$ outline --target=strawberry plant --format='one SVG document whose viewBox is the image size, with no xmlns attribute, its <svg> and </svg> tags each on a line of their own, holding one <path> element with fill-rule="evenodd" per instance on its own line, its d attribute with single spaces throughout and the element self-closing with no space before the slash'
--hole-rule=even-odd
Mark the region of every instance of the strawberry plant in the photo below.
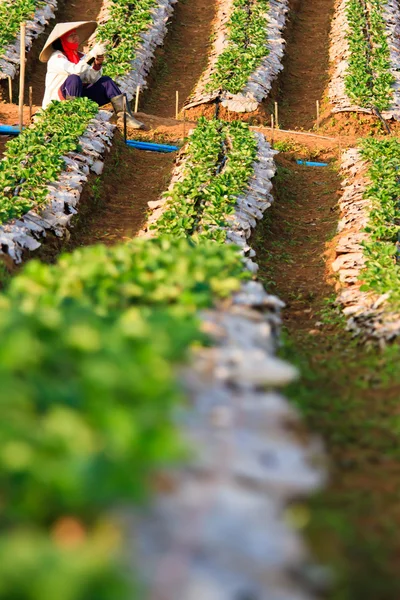
<svg viewBox="0 0 400 600">
<path fill-rule="evenodd" d="M 385 0 L 371 0 L 368 4 L 363 0 L 349 0 L 346 9 L 346 13 L 348 24 L 348 29 L 346 37 L 349 45 L 349 63 L 345 78 L 345 89 L 349 97 L 362 107 L 369 108 L 374 107 L 381 111 L 389 108 L 393 93 L 394 78 L 391 72 L 390 54 L 386 31 L 386 26 L 383 14 Z"/>
<path fill-rule="evenodd" d="M 157 4 L 157 0 L 138 0 L 136 3 L 131 0 L 111 0 L 109 11 L 109 20 L 99 27 L 96 34 L 98 41 L 108 42 L 107 63 L 105 66 L 105 73 L 114 78 L 125 75 L 132 67 L 131 63 L 135 57 L 134 51 L 139 47 L 142 42 L 142 36 L 149 28 L 153 21 L 153 13 L 154 9 Z"/>
<path fill-rule="evenodd" d="M 46 4 L 41 0 L 3 0 L 0 4 L 0 22 L 2 26 L 0 29 L 0 55 L 4 52 L 6 46 L 15 41 L 20 28 L 21 23 L 31 19 L 38 8 Z"/>
<path fill-rule="evenodd" d="M 253 173 L 253 164 L 257 154 L 257 142 L 247 124 L 237 121 L 230 123 L 216 120 L 208 121 L 202 118 L 192 135 L 185 151 L 186 157 L 185 169 L 182 180 L 176 183 L 171 191 L 164 193 L 168 199 L 166 209 L 161 217 L 153 227 L 157 232 L 171 234 L 175 236 L 193 236 L 197 239 L 209 239 L 222 242 L 225 238 L 226 215 L 234 212 L 237 196 L 246 189 L 249 179 Z"/>
<path fill-rule="evenodd" d="M 261 64 L 263 60 L 269 53 L 267 45 L 267 16 L 269 8 L 269 0 L 234 0 L 232 13 L 227 26 L 228 30 L 227 45 L 217 59 L 216 68 L 206 89 L 213 91 L 218 89 L 236 94 L 242 91 L 251 75 Z"/>
<path fill-rule="evenodd" d="M 369 234 L 369 240 L 364 243 L 364 252 L 366 260 L 366 266 L 362 273 L 363 290 L 371 290 L 380 294 L 390 292 L 390 303 L 400 306 L 399 284 L 400 280 L 400 266 L 396 259 L 400 229 L 400 141 L 395 138 L 384 140 L 377 140 L 370 137 L 362 141 L 361 151 L 362 155 L 368 162 L 368 175 L 371 181 L 365 193 L 371 204 L 371 210 L 366 230 Z"/>
<path fill-rule="evenodd" d="M 38 116 L 33 126 L 26 129 L 18 137 L 7 143 L 4 157 L 0 162 L 0 225 L 14 219 L 20 217 L 31 209 L 39 207 L 46 202 L 48 192 L 47 188 L 48 184 L 56 180 L 65 165 L 62 156 L 79 148 L 79 138 L 86 130 L 90 120 L 95 116 L 98 110 L 98 105 L 84 97 L 66 102 L 54 102 Z"/>
</svg>

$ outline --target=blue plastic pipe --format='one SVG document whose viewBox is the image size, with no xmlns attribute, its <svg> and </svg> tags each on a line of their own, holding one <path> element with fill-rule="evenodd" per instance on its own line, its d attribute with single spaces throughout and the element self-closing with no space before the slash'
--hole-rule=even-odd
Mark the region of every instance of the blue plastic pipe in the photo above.
<svg viewBox="0 0 400 600">
<path fill-rule="evenodd" d="M 0 135 L 17 135 L 21 132 L 20 131 L 19 127 L 14 127 L 6 125 L 0 125 Z"/>
<path fill-rule="evenodd" d="M 153 143 L 148 142 L 144 142 L 136 140 L 127 140 L 127 145 L 134 148 L 143 150 L 159 152 L 174 152 L 180 149 L 179 147 L 170 145 Z"/>
<path fill-rule="evenodd" d="M 296 160 L 297 164 L 302 165 L 313 167 L 327 167 L 328 165 L 328 163 L 318 162 L 306 161 L 300 160 Z"/>
</svg>

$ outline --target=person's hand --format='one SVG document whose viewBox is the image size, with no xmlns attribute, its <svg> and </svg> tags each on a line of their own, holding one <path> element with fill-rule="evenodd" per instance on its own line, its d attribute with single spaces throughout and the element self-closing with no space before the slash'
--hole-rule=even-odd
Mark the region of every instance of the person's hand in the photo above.
<svg viewBox="0 0 400 600">
<path fill-rule="evenodd" d="M 95 57 L 95 64 L 98 66 L 102 66 L 103 63 L 105 59 L 105 56 L 103 55 L 99 55 Z"/>
<path fill-rule="evenodd" d="M 101 43 L 96 43 L 92 49 L 90 50 L 86 56 L 86 59 L 89 60 L 90 58 L 102 56 L 104 57 L 104 55 L 106 52 L 106 45 Z"/>
</svg>

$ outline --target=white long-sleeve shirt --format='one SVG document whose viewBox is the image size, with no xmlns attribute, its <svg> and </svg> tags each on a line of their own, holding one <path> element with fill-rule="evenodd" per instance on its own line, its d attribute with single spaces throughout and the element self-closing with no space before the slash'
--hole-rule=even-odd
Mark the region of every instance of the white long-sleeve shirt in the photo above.
<svg viewBox="0 0 400 600">
<path fill-rule="evenodd" d="M 102 75 L 102 69 L 97 70 L 86 63 L 83 59 L 85 55 L 82 54 L 80 61 L 76 64 L 69 61 L 65 55 L 60 51 L 54 51 L 51 56 L 48 62 L 47 73 L 45 83 L 45 92 L 42 107 L 45 108 L 53 100 L 60 100 L 59 91 L 60 88 L 69 75 L 75 74 L 80 76 L 83 83 L 92 84 L 96 82 Z"/>
</svg>

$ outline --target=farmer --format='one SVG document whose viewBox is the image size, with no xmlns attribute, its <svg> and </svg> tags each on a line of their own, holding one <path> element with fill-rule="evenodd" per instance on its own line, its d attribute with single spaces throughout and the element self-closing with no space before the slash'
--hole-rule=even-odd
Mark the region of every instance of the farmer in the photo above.
<svg viewBox="0 0 400 600">
<path fill-rule="evenodd" d="M 52 100 L 64 100 L 77 97 L 87 97 L 101 106 L 111 102 L 117 117 L 123 117 L 124 109 L 124 95 L 114 81 L 109 77 L 102 75 L 102 67 L 106 48 L 104 44 L 96 44 L 86 55 L 78 51 L 79 45 L 87 40 L 93 34 L 98 24 L 94 21 L 87 22 L 79 22 L 63 23 L 56 25 L 49 37 L 39 57 L 40 61 L 48 63 L 45 87 L 45 93 L 42 105 L 44 109 Z M 126 112 L 127 126 L 137 129 L 141 129 L 145 126 L 132 115 L 128 101 L 126 101 Z"/>
</svg>

